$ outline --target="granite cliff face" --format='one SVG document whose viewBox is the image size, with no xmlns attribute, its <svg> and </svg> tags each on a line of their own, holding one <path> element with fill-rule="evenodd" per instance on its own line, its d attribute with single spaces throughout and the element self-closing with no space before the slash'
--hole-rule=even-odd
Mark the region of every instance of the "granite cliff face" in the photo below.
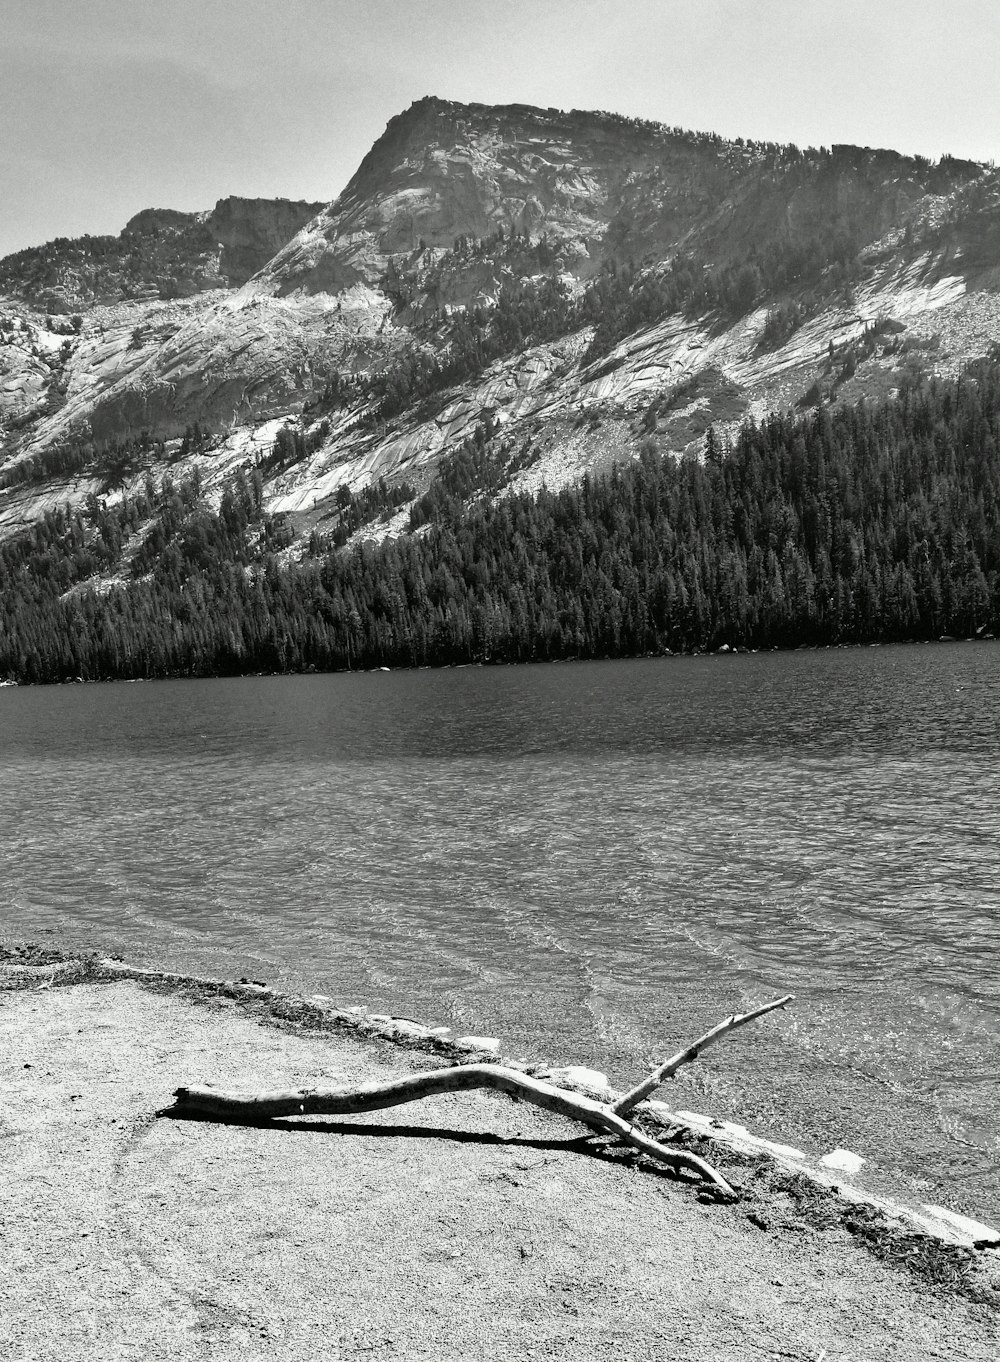
<svg viewBox="0 0 1000 1362">
<path fill-rule="evenodd" d="M 823 398 L 840 401 L 891 391 L 902 366 L 950 368 L 1000 342 L 1000 183 L 992 170 L 946 158 L 939 163 L 851 146 L 812 150 L 722 139 L 603 114 L 459 104 L 426 98 L 392 120 L 340 196 L 327 205 L 229 198 L 202 214 L 150 209 L 134 216 L 119 237 L 59 241 L 0 261 L 0 533 L 28 523 L 52 502 L 108 491 L 107 451 L 149 436 L 134 477 L 195 461 L 207 486 L 219 491 L 240 467 L 263 466 L 268 506 L 287 513 L 299 542 L 322 522 L 339 486 L 357 489 L 381 477 L 424 483 L 441 457 L 487 421 L 517 457 L 509 475 L 514 486 L 554 485 L 632 456 L 642 441 L 676 453 L 699 451 L 709 424 L 724 432 L 746 415 Z M 277 431 L 289 420 L 304 436 L 298 457 L 268 462 Z M 196 421 L 210 444 L 180 458 L 180 438 Z"/>
<path fill-rule="evenodd" d="M 545 237 L 566 248 L 577 273 L 592 273 L 602 257 L 604 240 L 623 188 L 623 152 L 631 166 L 645 166 L 649 157 L 648 140 L 624 124 L 596 117 L 514 107 L 462 106 L 427 98 L 392 120 L 339 199 L 307 225 L 261 273 L 258 286 L 285 293 L 294 289 L 331 292 L 356 283 L 378 285 L 392 259 L 426 249 L 450 249 L 457 237 L 488 238 L 499 231 Z"/>
<path fill-rule="evenodd" d="M 420 251 L 451 248 L 457 237 L 488 238 L 499 232 L 545 238 L 576 277 L 589 278 L 607 258 L 661 261 L 680 249 L 709 248 L 715 260 L 784 240 L 804 240 L 834 220 L 845 232 L 872 242 L 931 192 L 949 191 L 980 174 L 980 167 L 952 161 L 933 168 L 892 152 L 840 147 L 820 169 L 794 149 L 738 143 L 604 114 L 458 104 L 427 98 L 392 120 L 340 197 L 302 229 L 261 272 L 256 285 L 274 292 L 335 292 L 356 283 L 379 285 L 391 263 Z"/>
</svg>

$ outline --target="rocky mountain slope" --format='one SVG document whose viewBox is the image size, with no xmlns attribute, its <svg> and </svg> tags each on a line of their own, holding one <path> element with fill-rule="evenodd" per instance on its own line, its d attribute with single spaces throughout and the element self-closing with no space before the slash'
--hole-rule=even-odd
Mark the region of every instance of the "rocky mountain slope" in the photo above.
<svg viewBox="0 0 1000 1362">
<path fill-rule="evenodd" d="M 315 203 L 230 197 L 220 200 L 210 212 L 188 213 L 165 209 L 146 209 L 133 216 L 118 236 L 86 236 L 72 240 L 64 238 L 16 253 L 0 261 L 0 290 L 40 310 L 60 315 L 102 304 L 179 298 L 212 289 L 238 287 L 264 266 L 286 241 L 323 206 Z"/>
<path fill-rule="evenodd" d="M 381 479 L 420 492 L 444 454 L 476 435 L 495 441 L 509 486 L 559 485 L 648 449 L 698 454 L 710 426 L 721 437 L 746 416 L 818 401 L 848 402 L 893 391 L 902 371 L 952 370 L 1000 342 L 1000 179 L 990 168 L 946 158 L 938 162 L 850 146 L 816 150 L 720 139 L 607 114 L 458 104 L 426 98 L 392 120 L 339 198 L 327 205 L 224 199 L 205 215 L 146 210 L 117 237 L 58 241 L 0 262 L 0 534 L 10 534 L 63 502 L 115 496 L 147 479 L 194 470 L 216 504 L 236 476 L 257 470 L 267 511 L 285 516 L 293 556 L 314 532 L 340 524 L 344 486 L 355 493 Z"/>
</svg>

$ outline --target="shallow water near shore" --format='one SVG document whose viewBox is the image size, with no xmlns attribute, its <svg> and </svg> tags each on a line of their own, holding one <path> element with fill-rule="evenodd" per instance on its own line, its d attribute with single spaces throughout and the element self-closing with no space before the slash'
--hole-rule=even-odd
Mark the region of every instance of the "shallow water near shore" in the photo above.
<svg viewBox="0 0 1000 1362">
<path fill-rule="evenodd" d="M 1000 643 L 978 643 L 508 668 L 25 689 L 0 691 L 0 847 L 6 936 L 93 946 L 192 972 L 253 978 L 503 1039 L 507 1052 L 604 1067 L 619 1086 L 726 1015 L 790 990 L 795 1006 L 741 1033 L 682 1074 L 663 1095 L 676 1107 L 710 1112 L 818 1153 L 842 1144 L 870 1157 L 916 1196 L 992 1218 L 1000 1215 L 1000 813 Z"/>
</svg>

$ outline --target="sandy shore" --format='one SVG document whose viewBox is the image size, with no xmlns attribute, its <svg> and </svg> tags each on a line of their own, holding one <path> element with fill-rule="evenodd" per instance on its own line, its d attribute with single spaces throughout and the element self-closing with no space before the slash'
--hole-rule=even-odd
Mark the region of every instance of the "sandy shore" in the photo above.
<svg viewBox="0 0 1000 1362">
<path fill-rule="evenodd" d="M 4 1107 L 0 1128 L 4 1175 L 0 1184 L 0 1356 L 37 1362 L 109 1359 L 585 1358 L 758 1360 L 920 1359 L 995 1360 L 1000 1349 L 1000 1260 L 993 1250 L 965 1256 L 961 1274 L 944 1273 L 938 1282 L 873 1255 L 856 1229 L 752 1168 L 724 1169 L 745 1191 L 738 1205 L 704 1204 L 697 1187 L 581 1135 L 580 1127 L 485 1092 L 443 1096 L 358 1119 L 319 1119 L 263 1128 L 159 1118 L 176 1086 L 206 1082 L 243 1087 L 313 1086 L 366 1081 L 440 1065 L 441 1058 L 390 1044 L 274 1023 L 231 999 L 188 990 L 156 991 L 134 982 L 80 982 L 61 987 L 22 981 L 17 991 L 0 992 Z"/>
</svg>

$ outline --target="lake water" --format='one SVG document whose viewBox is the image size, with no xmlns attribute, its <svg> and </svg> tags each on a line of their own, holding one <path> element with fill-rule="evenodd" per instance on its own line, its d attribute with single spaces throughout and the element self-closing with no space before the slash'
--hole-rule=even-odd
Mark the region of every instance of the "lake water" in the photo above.
<svg viewBox="0 0 1000 1362">
<path fill-rule="evenodd" d="M 1000 971 L 1000 643 L 976 643 L 527 667 L 21 689 L 0 691 L 0 863 L 6 936 L 115 949 L 128 958 L 207 974 L 250 977 L 504 1040 L 505 1052 L 602 1067 L 621 1086 L 727 1014 L 791 991 L 797 1003 L 723 1043 L 660 1094 L 675 1107 L 709 1112 L 818 1153 L 841 1144 L 868 1156 L 913 1195 L 992 1218 L 1000 1214 Z"/>
</svg>

